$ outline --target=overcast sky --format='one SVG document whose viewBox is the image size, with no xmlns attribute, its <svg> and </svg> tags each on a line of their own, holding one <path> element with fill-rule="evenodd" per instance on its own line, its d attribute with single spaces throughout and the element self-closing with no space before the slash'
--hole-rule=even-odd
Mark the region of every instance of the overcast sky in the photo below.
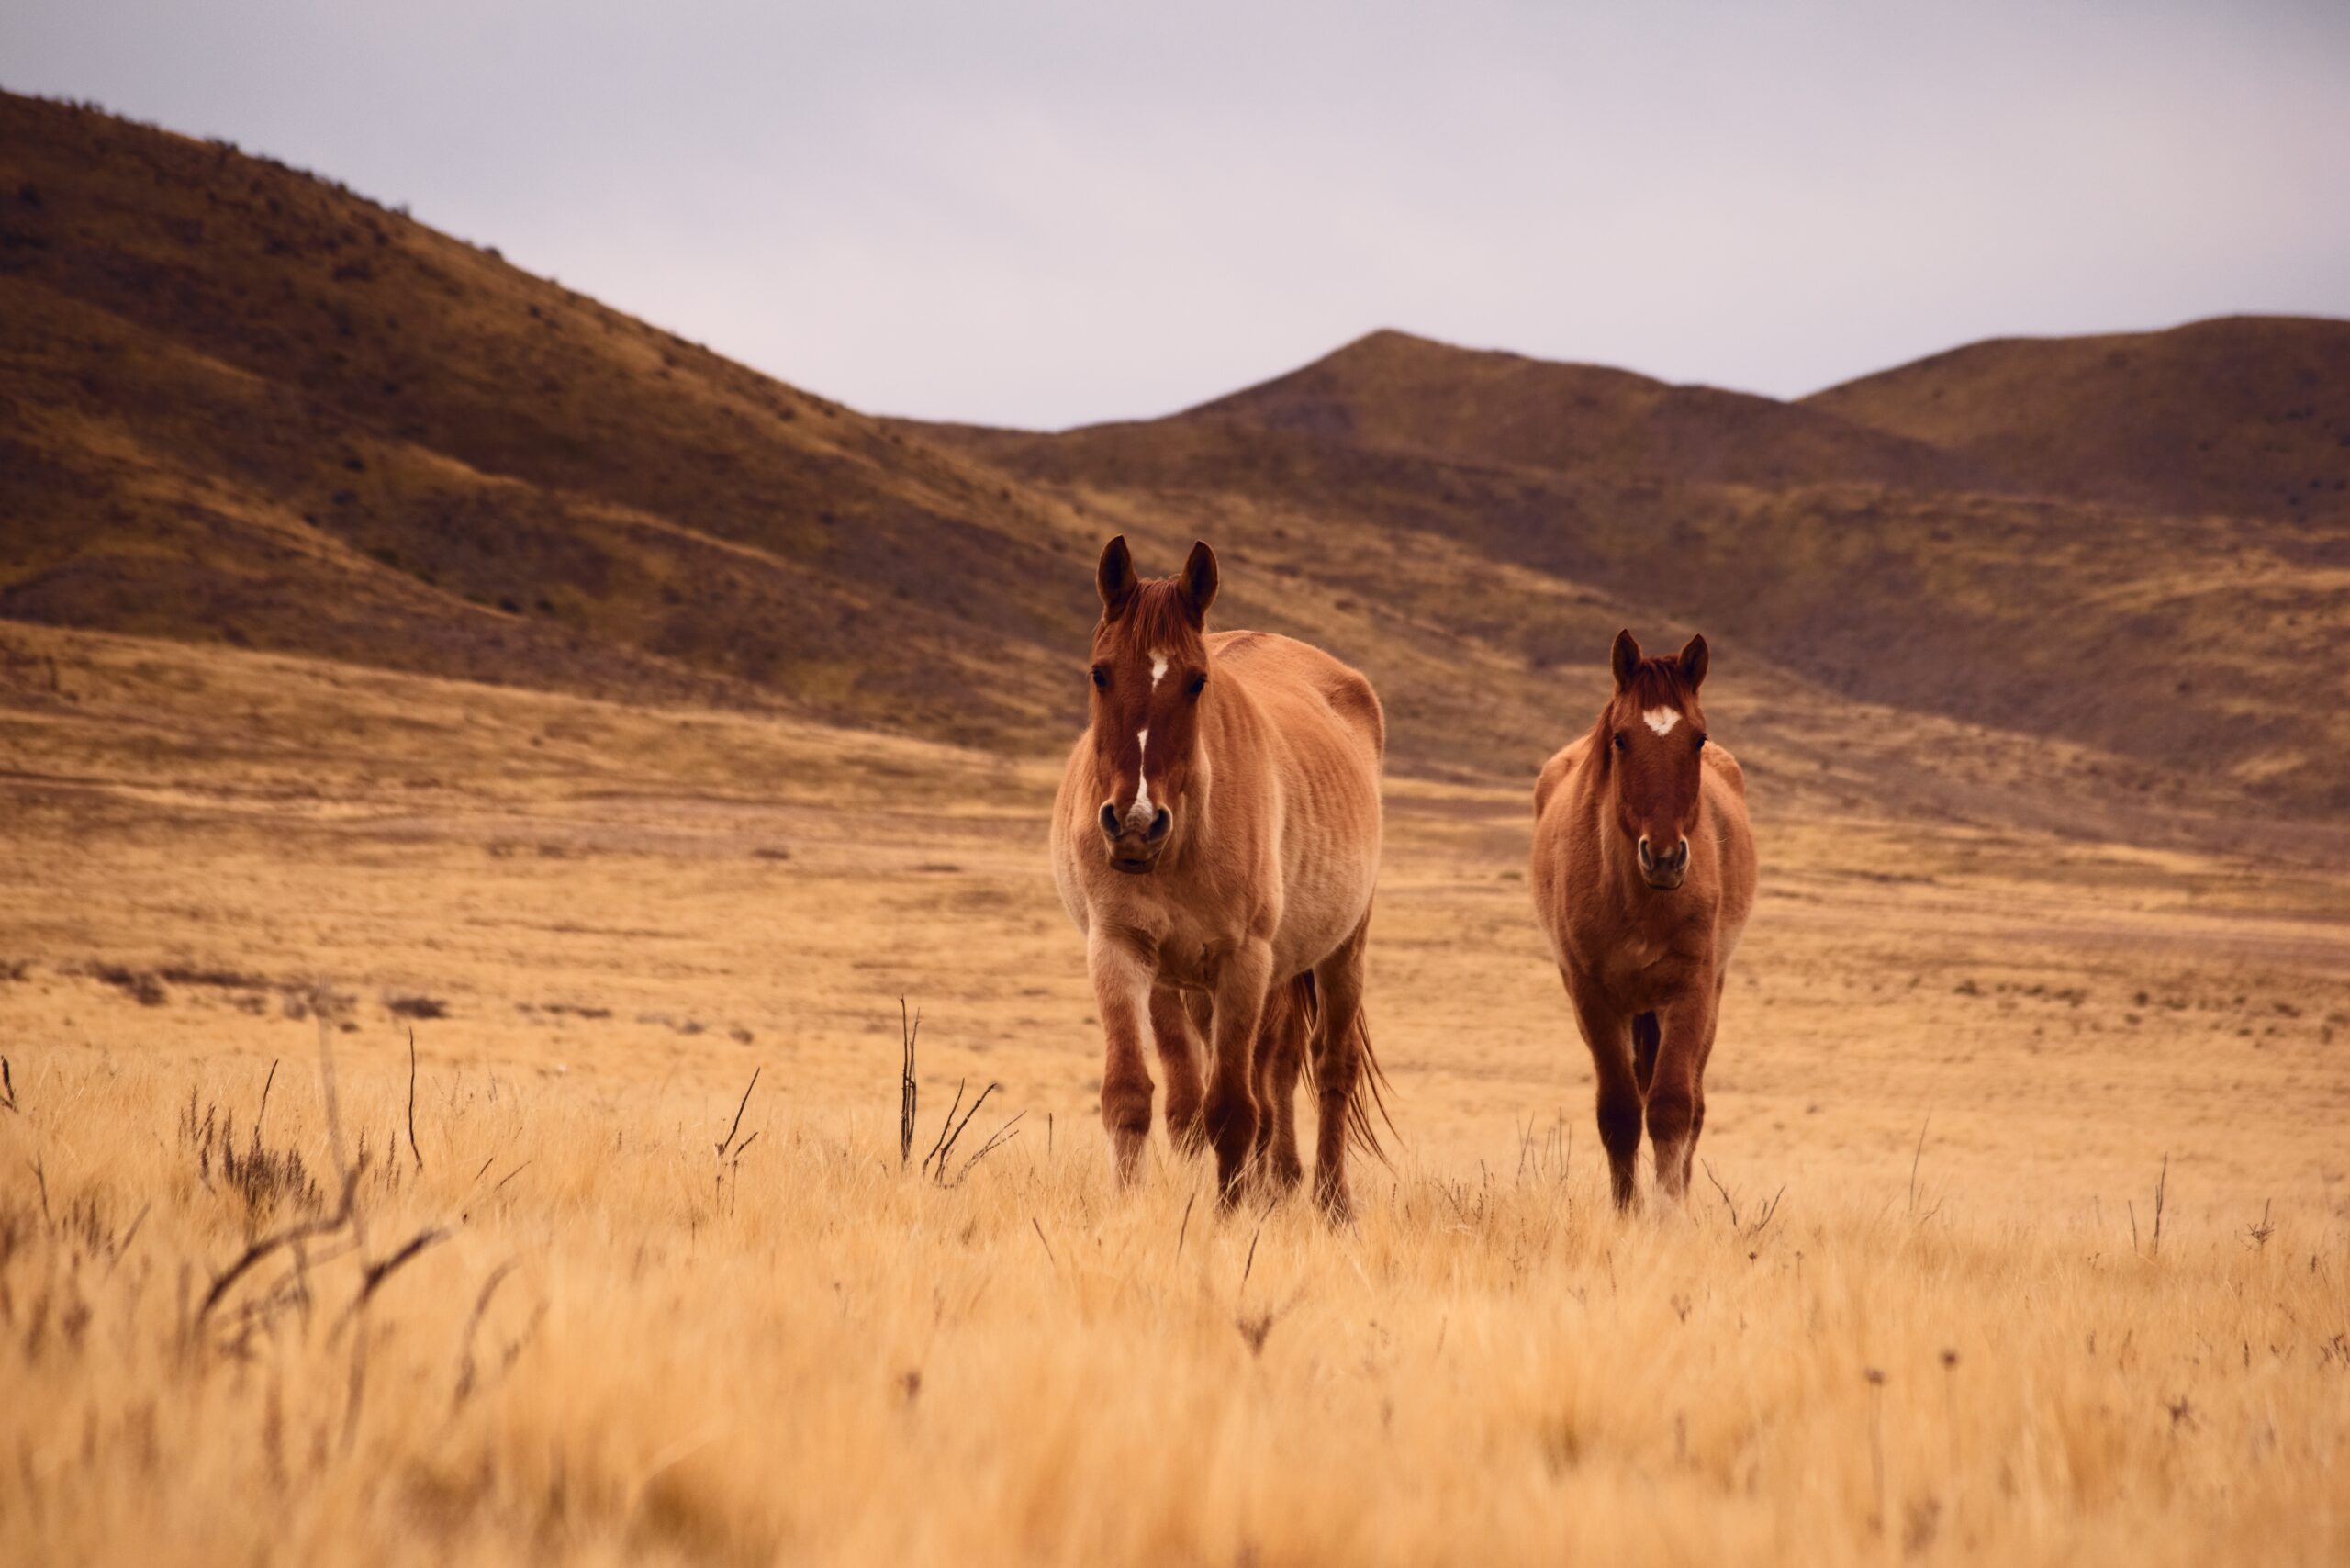
<svg viewBox="0 0 2350 1568">
<path fill-rule="evenodd" d="M 84 99 L 185 132 L 219 135 L 320 173 L 796 384 L 876 411 L 1045 427 L 1166 412 L 1294 366 L 1375 327 L 1789 396 L 1986 335 L 2143 329 L 2235 310 L 2350 315 L 2350 2 L 1820 4 L 1697 0 L 1572 5 L 878 4 L 444 0 L 0 0 L 0 86 Z"/>
</svg>

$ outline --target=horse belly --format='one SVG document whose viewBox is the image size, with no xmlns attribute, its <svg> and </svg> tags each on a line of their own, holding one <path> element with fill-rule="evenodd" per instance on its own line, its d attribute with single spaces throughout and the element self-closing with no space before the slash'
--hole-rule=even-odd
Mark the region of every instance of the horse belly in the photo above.
<svg viewBox="0 0 2350 1568">
<path fill-rule="evenodd" d="M 1275 941 L 1276 958 L 1285 972 L 1300 972 L 1327 957 L 1349 938 L 1366 917 L 1375 891 L 1380 858 L 1381 812 L 1375 767 L 1367 767 L 1340 744 L 1315 785 L 1285 808 L 1282 920 Z"/>
</svg>

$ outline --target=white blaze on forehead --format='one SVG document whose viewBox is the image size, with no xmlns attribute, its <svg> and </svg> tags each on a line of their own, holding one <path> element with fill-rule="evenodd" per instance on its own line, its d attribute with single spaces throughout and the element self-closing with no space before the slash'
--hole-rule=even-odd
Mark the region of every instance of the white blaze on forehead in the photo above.
<svg viewBox="0 0 2350 1568">
<path fill-rule="evenodd" d="M 1152 687 L 1154 690 L 1169 669 L 1169 661 L 1164 653 L 1158 650 L 1152 650 L 1150 656 Z"/>
<path fill-rule="evenodd" d="M 1641 715 L 1643 722 L 1659 736 L 1668 735 L 1684 716 L 1679 710 L 1666 707 L 1659 707 L 1648 710 Z"/>
<path fill-rule="evenodd" d="M 1145 728 L 1138 732 L 1137 793 L 1129 813 L 1130 817 L 1148 817 L 1154 809 L 1149 797 L 1146 767 L 1147 748 L 1148 731 Z"/>
</svg>

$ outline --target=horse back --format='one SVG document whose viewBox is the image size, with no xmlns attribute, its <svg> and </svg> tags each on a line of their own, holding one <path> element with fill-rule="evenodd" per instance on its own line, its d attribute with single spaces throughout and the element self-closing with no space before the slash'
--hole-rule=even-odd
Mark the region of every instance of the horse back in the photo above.
<svg viewBox="0 0 2350 1568">
<path fill-rule="evenodd" d="M 1215 666 L 1240 677 L 1254 697 L 1278 713 L 1301 702 L 1308 708 L 1323 710 L 1342 730 L 1366 742 L 1374 765 L 1383 759 L 1385 734 L 1383 709 L 1371 682 L 1360 672 L 1319 648 L 1277 633 L 1251 631 L 1214 633 L 1205 640 Z"/>
<path fill-rule="evenodd" d="M 1549 802 L 1574 774 L 1589 746 L 1589 736 L 1583 736 L 1562 747 L 1549 759 L 1539 776 L 1534 797 L 1535 813 L 1539 821 L 1546 810 Z"/>
</svg>

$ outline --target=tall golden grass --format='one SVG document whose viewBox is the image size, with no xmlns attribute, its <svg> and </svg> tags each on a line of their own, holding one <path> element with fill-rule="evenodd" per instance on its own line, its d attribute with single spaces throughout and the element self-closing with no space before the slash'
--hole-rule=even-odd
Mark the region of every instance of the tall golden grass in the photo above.
<svg viewBox="0 0 2350 1568">
<path fill-rule="evenodd" d="M 795 1114 L 787 1066 L 761 1081 L 729 1135 L 737 1096 L 427 1064 L 399 1069 L 283 1060 L 270 1084 L 250 1060 L 167 1065 L 135 1052 L 67 1048 L 17 1058 L 0 1149 L 0 1562 L 2341 1562 L 2350 1552 L 2350 1307 L 2340 1224 L 2286 1213 L 2238 1228 L 2167 1215 L 2156 1242 L 2150 1186 L 2135 1221 L 1976 1219 L 1953 1194 L 1863 1188 L 1703 1194 L 1685 1211 L 1617 1216 L 1588 1139 L 1528 1138 L 1509 1170 L 1412 1170 L 1363 1183 L 1360 1224 L 1333 1232 L 1303 1203 L 1217 1213 L 1205 1169 L 1159 1158 L 1137 1192 L 1110 1186 L 1096 1126 L 1024 1122 L 973 1163 L 1005 1117 L 990 1105 L 940 1172 L 918 1169 L 946 1097 L 931 1084 L 912 1162 L 900 1163 L 893 1061 L 878 1065 L 870 1118 Z"/>
</svg>

